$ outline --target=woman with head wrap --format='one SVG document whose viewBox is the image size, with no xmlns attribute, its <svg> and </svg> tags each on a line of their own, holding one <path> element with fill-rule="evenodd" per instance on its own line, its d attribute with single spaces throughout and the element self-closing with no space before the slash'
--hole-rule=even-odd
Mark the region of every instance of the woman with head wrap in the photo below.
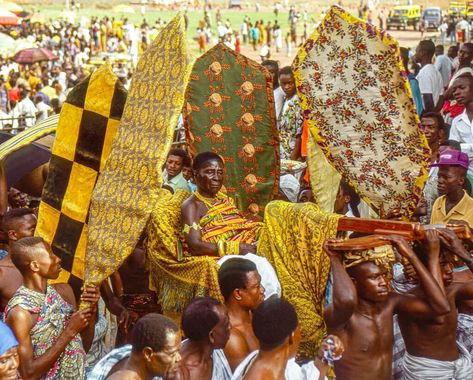
<svg viewBox="0 0 473 380">
<path fill-rule="evenodd" d="M 18 342 L 10 328 L 4 323 L 0 320 L 0 379 L 5 380 L 13 380 L 17 379 L 17 371 L 19 364 L 18 346 Z"/>
</svg>

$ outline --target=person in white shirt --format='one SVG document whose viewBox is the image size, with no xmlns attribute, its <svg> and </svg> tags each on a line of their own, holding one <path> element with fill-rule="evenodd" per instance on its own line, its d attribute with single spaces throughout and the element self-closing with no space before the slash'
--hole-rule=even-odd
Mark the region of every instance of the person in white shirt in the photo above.
<svg viewBox="0 0 473 380">
<path fill-rule="evenodd" d="M 470 160 L 470 165 L 468 171 L 469 175 L 473 175 L 473 95 L 473 76 L 470 74 L 463 74 L 457 77 L 451 86 L 452 87 L 454 99 L 459 103 L 465 106 L 464 112 L 453 119 L 450 130 L 449 139 L 459 142 L 463 152 L 467 154 Z"/>
<path fill-rule="evenodd" d="M 39 123 L 39 122 L 44 120 L 48 117 L 51 110 L 51 107 L 44 103 L 43 98 L 40 96 L 35 96 L 34 102 L 37 110 L 36 117 L 36 122 Z"/>
<path fill-rule="evenodd" d="M 36 116 L 37 110 L 34 104 L 31 100 L 28 95 L 28 91 L 24 89 L 20 89 L 20 100 L 16 107 L 20 117 L 25 118 L 20 122 L 21 126 L 27 127 L 31 127 L 35 124 L 36 120 Z"/>
<path fill-rule="evenodd" d="M 470 26 L 470 25 L 466 19 L 467 18 L 464 18 L 459 21 L 456 26 L 456 29 L 462 31 L 462 37 L 463 41 L 461 42 L 469 42 Z"/>
<path fill-rule="evenodd" d="M 446 22 L 447 21 L 443 21 L 441 25 L 439 27 L 441 44 L 444 45 L 445 45 L 447 35 L 448 25 Z"/>
<path fill-rule="evenodd" d="M 441 110 L 444 101 L 443 96 L 444 93 L 442 76 L 432 63 L 432 59 L 435 52 L 435 44 L 430 40 L 422 40 L 417 47 L 415 56 L 416 62 L 420 64 L 421 68 L 416 78 L 418 80 L 420 91 L 422 95 L 423 104 L 425 112 L 437 112 Z"/>
<path fill-rule="evenodd" d="M 453 68 L 453 64 L 446 54 L 444 54 L 444 45 L 437 45 L 435 48 L 435 62 L 434 66 L 440 73 L 442 77 L 443 85 L 444 89 L 448 86 Z"/>
</svg>

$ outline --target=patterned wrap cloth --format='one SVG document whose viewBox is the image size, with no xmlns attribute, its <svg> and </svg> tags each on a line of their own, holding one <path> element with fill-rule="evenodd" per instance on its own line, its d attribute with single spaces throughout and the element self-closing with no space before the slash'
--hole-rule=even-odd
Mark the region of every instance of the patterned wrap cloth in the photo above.
<svg viewBox="0 0 473 380">
<path fill-rule="evenodd" d="M 333 6 L 321 24 L 300 50 L 293 64 L 297 90 L 306 119 L 313 136 L 330 163 L 374 210 L 384 216 L 398 207 L 402 215 L 408 218 L 414 210 L 426 179 L 430 152 L 425 135 L 420 128 L 406 73 L 402 65 L 397 41 L 381 30 L 351 15 L 337 6 Z M 311 186 L 331 186 L 327 180 Z M 334 190 L 329 187 L 325 187 L 321 192 Z"/>
<path fill-rule="evenodd" d="M 181 204 L 190 195 L 186 191 L 179 190 L 172 196 L 167 192 L 163 192 L 162 200 L 152 214 L 148 226 L 147 250 L 150 263 L 150 275 L 151 283 L 158 296 L 158 301 L 162 306 L 164 311 L 181 311 L 190 300 L 198 296 L 209 296 L 223 301 L 218 282 L 218 256 L 191 256 L 183 243 L 181 220 Z M 255 222 L 244 218 L 231 199 L 220 195 L 220 200 L 201 218 L 199 226 L 201 230 L 203 240 L 214 243 L 221 239 L 250 243 L 255 242 L 262 228 L 262 223 Z"/>
<path fill-rule="evenodd" d="M 275 269 L 282 288 L 282 296 L 294 306 L 298 315 L 301 329 L 302 339 L 299 352 L 302 357 L 313 358 L 325 334 L 325 328 L 323 317 L 325 291 L 330 269 L 330 259 L 323 251 L 323 244 L 326 239 L 336 237 L 339 215 L 323 213 L 314 203 L 302 203 L 296 204 L 280 201 L 273 201 L 268 204 L 265 210 L 264 223 L 264 228 L 258 243 L 258 254 L 266 257 Z"/>
<path fill-rule="evenodd" d="M 23 286 L 20 287 L 11 299 L 6 308 L 5 319 L 9 313 L 16 305 L 33 314 L 38 314 L 38 318 L 36 323 L 32 328 L 30 334 L 33 347 L 34 357 L 36 358 L 44 354 L 47 350 L 53 346 L 66 327 L 70 318 L 74 311 L 73 306 L 64 301 L 52 285 L 48 285 L 46 294 L 39 293 Z M 58 359 L 49 370 L 46 375 L 41 377 L 41 380 L 77 380 L 84 379 L 85 373 L 85 353 L 82 346 L 82 342 L 79 334 L 72 339 Z"/>
<path fill-rule="evenodd" d="M 186 93 L 185 121 L 187 141 L 191 154 L 212 151 L 222 156 L 226 165 L 225 184 L 228 195 L 235 199 L 235 203 L 241 211 L 255 214 L 262 213 L 265 206 L 278 191 L 279 163 L 279 138 L 276 125 L 272 83 L 270 74 L 260 65 L 223 44 L 219 43 L 196 60 L 193 67 Z"/>
<path fill-rule="evenodd" d="M 166 25 L 140 59 L 135 72 L 121 121 L 106 165 L 98 179 L 93 193 L 90 211 L 88 241 L 86 255 L 85 282 L 92 284 L 98 284 L 119 268 L 122 263 L 131 253 L 145 228 L 152 211 L 160 208 L 162 177 L 160 170 L 171 146 L 175 127 L 184 102 L 184 94 L 190 71 L 190 63 L 187 49 L 184 18 L 180 13 Z"/>
</svg>

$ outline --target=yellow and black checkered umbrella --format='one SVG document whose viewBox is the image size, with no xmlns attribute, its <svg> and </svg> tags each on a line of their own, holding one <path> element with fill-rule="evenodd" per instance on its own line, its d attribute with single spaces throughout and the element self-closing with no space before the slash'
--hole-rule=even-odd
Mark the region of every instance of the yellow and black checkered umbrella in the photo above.
<svg viewBox="0 0 473 380">
<path fill-rule="evenodd" d="M 84 275 L 84 261 L 88 231 L 87 221 L 91 196 L 97 179 L 110 153 L 112 140 L 117 130 L 126 99 L 126 90 L 108 65 L 104 65 L 90 76 L 71 90 L 62 108 L 51 157 L 48 177 L 43 192 L 39 210 L 38 223 L 35 234 L 44 238 L 52 247 L 53 252 L 61 258 L 63 270 L 56 282 L 69 282 L 78 296 Z"/>
</svg>

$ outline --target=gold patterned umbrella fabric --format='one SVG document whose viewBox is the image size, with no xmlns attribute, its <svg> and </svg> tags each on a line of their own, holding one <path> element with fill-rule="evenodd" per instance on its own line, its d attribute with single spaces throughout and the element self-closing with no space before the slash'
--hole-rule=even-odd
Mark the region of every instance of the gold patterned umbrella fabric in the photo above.
<svg viewBox="0 0 473 380">
<path fill-rule="evenodd" d="M 333 6 L 321 24 L 300 50 L 293 64 L 298 93 L 313 136 L 330 163 L 372 208 L 383 216 L 398 207 L 404 217 L 409 217 L 416 205 L 427 177 L 429 150 L 425 136 L 420 129 L 407 77 L 401 62 L 397 41 L 383 31 L 351 15 L 337 6 Z"/>
<path fill-rule="evenodd" d="M 86 255 L 85 283 L 98 284 L 119 268 L 135 247 L 152 211 L 159 200 L 159 190 L 162 184 L 161 169 L 171 145 L 174 131 L 184 100 L 184 92 L 188 79 L 190 68 L 183 17 L 179 15 L 168 23 L 145 52 L 138 63 L 131 86 L 121 121 L 106 165 L 97 182 L 92 198 L 90 213 L 88 243 Z"/>
</svg>

